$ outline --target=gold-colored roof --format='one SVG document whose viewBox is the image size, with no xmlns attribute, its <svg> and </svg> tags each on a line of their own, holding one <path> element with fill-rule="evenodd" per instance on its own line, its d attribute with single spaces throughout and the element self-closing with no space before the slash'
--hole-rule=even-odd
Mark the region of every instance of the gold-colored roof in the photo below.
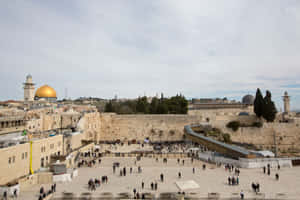
<svg viewBox="0 0 300 200">
<path fill-rule="evenodd" d="M 47 85 L 45 85 L 41 87 L 36 90 L 35 97 L 44 98 L 56 98 L 56 91 L 51 87 Z"/>
</svg>

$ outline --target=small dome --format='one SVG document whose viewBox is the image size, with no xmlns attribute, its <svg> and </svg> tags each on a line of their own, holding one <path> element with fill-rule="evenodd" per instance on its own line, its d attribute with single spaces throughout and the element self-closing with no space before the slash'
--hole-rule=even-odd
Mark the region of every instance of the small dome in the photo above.
<svg viewBox="0 0 300 200">
<path fill-rule="evenodd" d="M 51 87 L 47 85 L 45 85 L 37 89 L 36 94 L 35 92 L 35 97 L 42 98 L 56 98 L 56 91 Z"/>
<path fill-rule="evenodd" d="M 243 104 L 247 104 L 252 105 L 254 102 L 254 96 L 247 94 L 249 95 L 245 95 L 242 100 L 242 102 Z"/>
<path fill-rule="evenodd" d="M 241 112 L 240 111 L 239 116 L 249 116 L 249 113 L 247 112 Z"/>
</svg>

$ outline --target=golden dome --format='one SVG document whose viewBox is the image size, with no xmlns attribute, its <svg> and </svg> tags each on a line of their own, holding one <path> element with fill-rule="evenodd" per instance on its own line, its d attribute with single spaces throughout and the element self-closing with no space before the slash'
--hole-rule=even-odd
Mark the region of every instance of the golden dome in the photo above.
<svg viewBox="0 0 300 200">
<path fill-rule="evenodd" d="M 51 87 L 47 85 L 45 85 L 41 87 L 36 90 L 35 97 L 44 98 L 56 98 L 56 91 Z"/>
</svg>

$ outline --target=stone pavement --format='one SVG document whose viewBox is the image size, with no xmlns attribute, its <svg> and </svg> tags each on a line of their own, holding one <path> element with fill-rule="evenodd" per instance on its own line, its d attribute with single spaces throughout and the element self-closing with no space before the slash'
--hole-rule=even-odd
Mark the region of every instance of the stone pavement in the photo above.
<svg viewBox="0 0 300 200">
<path fill-rule="evenodd" d="M 102 163 L 90 168 L 87 167 L 79 168 L 79 176 L 75 178 L 72 182 L 66 183 L 57 183 L 57 191 L 54 195 L 55 198 L 61 197 L 63 192 L 73 193 L 77 195 L 84 193 L 90 192 L 95 196 L 100 196 L 104 193 L 111 193 L 115 198 L 120 193 L 130 193 L 132 196 L 134 187 L 140 193 L 151 193 L 158 197 L 160 193 L 164 193 L 173 192 L 177 193 L 179 190 L 175 183 L 176 181 L 193 180 L 201 187 L 184 193 L 193 193 L 194 196 L 201 198 L 207 198 L 209 193 L 219 193 L 221 198 L 238 197 L 242 189 L 246 199 L 249 198 L 259 197 L 251 190 L 251 182 L 259 182 L 261 193 L 260 197 L 265 196 L 265 198 L 282 199 L 300 199 L 300 171 L 298 167 L 290 168 L 281 168 L 281 170 L 271 169 L 271 176 L 262 173 L 262 169 L 240 169 L 241 173 L 239 177 L 241 183 L 237 186 L 231 186 L 227 184 L 227 177 L 234 174 L 224 170 L 224 166 L 219 168 L 212 165 L 207 164 L 206 170 L 201 169 L 203 162 L 195 160 L 192 164 L 189 158 L 185 159 L 185 165 L 177 164 L 177 159 L 168 159 L 168 163 L 164 164 L 160 158 L 158 163 L 152 158 L 143 158 L 134 165 L 135 158 L 122 158 L 118 157 L 114 158 L 102 158 Z M 93 192 L 89 191 L 87 187 L 88 180 L 91 178 L 96 178 L 100 179 L 104 175 L 108 175 L 108 184 L 102 184 Z M 40 186 L 31 188 L 29 191 L 22 191 L 19 199 L 26 200 L 34 200 L 39 198 L 37 196 Z M 113 174 L 112 165 L 113 162 L 120 162 L 120 168 L 116 170 L 116 174 Z M 119 172 L 125 165 L 127 169 L 127 175 L 120 177 Z M 158 191 L 151 190 L 150 185 L 151 182 L 156 182 L 158 185 Z M 160 182 L 160 174 L 164 173 L 164 182 Z M 142 166 L 142 173 L 137 172 L 137 166 Z M 275 181 L 275 173 L 279 173 L 279 181 Z M 141 184 L 142 180 L 145 184 L 145 188 L 142 189 Z M 178 179 L 178 172 L 181 172 L 182 178 Z M 129 167 L 133 167 L 133 172 L 131 175 Z M 195 166 L 195 175 L 191 170 Z"/>
</svg>

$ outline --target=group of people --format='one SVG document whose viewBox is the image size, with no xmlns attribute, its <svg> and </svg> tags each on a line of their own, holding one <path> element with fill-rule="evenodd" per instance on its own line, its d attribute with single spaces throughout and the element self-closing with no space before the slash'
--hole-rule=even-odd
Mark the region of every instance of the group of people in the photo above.
<svg viewBox="0 0 300 200">
<path fill-rule="evenodd" d="M 260 193 L 260 184 L 258 183 L 255 184 L 254 181 L 251 185 L 253 191 L 257 194 L 259 191 Z"/>
<path fill-rule="evenodd" d="M 43 186 L 40 188 L 39 196 L 38 200 L 42 200 L 44 199 L 49 195 L 55 192 L 56 192 L 56 183 L 55 183 L 51 185 L 51 189 L 46 192 Z"/>
<path fill-rule="evenodd" d="M 266 171 L 267 169 L 267 173 L 270 177 L 271 170 L 270 169 L 271 167 L 269 163 L 266 168 L 266 166 L 263 167 L 263 172 L 265 175 Z M 278 182 L 279 178 L 279 174 L 277 172 L 275 175 L 275 178 Z M 280 170 L 280 166 L 278 163 L 277 169 Z"/>
<path fill-rule="evenodd" d="M 18 196 L 18 191 L 16 188 L 13 192 L 13 193 L 12 197 L 15 198 L 19 197 Z M 7 200 L 8 196 L 7 191 L 4 191 L 3 194 L 3 200 Z"/>
<path fill-rule="evenodd" d="M 239 185 L 239 178 L 237 175 L 236 179 L 234 176 L 230 177 L 229 175 L 228 180 L 228 185 Z"/>
<path fill-rule="evenodd" d="M 107 185 L 108 181 L 108 177 L 106 176 L 102 176 L 101 178 L 101 182 L 100 179 L 94 178 L 96 179 L 90 179 L 88 182 L 88 189 L 92 191 L 95 191 L 97 187 L 100 187 L 102 182 L 103 184 L 106 183 Z"/>
</svg>

